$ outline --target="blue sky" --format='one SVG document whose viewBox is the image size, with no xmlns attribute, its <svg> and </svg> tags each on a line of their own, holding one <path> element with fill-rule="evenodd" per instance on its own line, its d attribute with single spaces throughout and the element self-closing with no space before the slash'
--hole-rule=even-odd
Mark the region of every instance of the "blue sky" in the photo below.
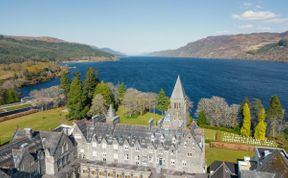
<svg viewBox="0 0 288 178">
<path fill-rule="evenodd" d="M 50 36 L 70 41 L 84 43 L 101 47 L 107 47 L 130 54 L 138 54 L 160 50 L 177 48 L 184 45 L 189 42 L 213 35 L 259 32 L 267 31 L 272 32 L 282 32 L 288 30 L 288 0 L 196 0 L 92 0 L 85 0 L 81 1 L 77 0 L 0 0 L 0 34 L 9 35 Z"/>
</svg>

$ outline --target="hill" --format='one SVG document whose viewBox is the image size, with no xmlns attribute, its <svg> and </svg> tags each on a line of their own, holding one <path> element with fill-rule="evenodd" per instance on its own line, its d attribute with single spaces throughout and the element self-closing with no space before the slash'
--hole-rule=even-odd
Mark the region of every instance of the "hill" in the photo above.
<svg viewBox="0 0 288 178">
<path fill-rule="evenodd" d="M 0 35 L 0 63 L 17 63 L 31 60 L 34 61 L 55 61 L 57 62 L 75 60 L 89 60 L 94 61 L 113 60 L 116 58 L 113 54 L 97 49 L 95 49 L 88 45 L 67 42 L 63 40 L 58 39 L 49 37 L 36 37 L 14 36 L 6 36 Z"/>
<path fill-rule="evenodd" d="M 193 42 L 189 43 L 186 45 L 177 49 L 173 50 L 160 51 L 151 53 L 150 55 L 163 56 L 187 57 L 208 58 L 236 59 L 251 60 L 263 60 L 284 61 L 288 61 L 288 47 L 287 43 L 288 39 L 288 31 L 283 33 L 262 33 L 242 34 L 234 35 L 214 36 L 210 36 L 206 38 Z"/>
</svg>

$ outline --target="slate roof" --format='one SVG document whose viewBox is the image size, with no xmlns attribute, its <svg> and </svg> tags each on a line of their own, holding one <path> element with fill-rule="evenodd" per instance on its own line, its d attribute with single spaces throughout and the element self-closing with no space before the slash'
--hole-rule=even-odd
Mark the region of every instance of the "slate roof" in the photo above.
<svg viewBox="0 0 288 178">
<path fill-rule="evenodd" d="M 74 121 L 87 141 L 90 142 L 94 139 L 100 143 L 104 138 L 108 144 L 112 144 L 116 140 L 120 146 L 127 142 L 132 145 L 139 142 L 140 146 L 147 147 L 148 145 L 152 145 L 155 147 L 162 146 L 166 149 L 168 149 L 172 146 L 177 147 L 181 142 L 184 137 L 191 135 L 195 140 L 196 144 L 202 149 L 202 146 L 200 146 L 201 141 L 202 143 L 203 132 L 196 131 L 192 131 L 189 129 L 162 129 L 157 127 L 141 126 L 134 125 L 116 124 L 112 124 L 100 122 L 95 122 L 95 123 L 91 120 L 80 120 L 78 121 Z"/>
<path fill-rule="evenodd" d="M 173 99 L 181 99 L 185 100 L 186 98 L 184 97 L 186 97 L 184 89 L 181 82 L 180 76 L 178 75 L 175 86 L 174 87 L 171 97 L 171 101 Z"/>
<path fill-rule="evenodd" d="M 230 178 L 237 177 L 237 164 L 229 162 L 214 161 L 211 165 L 210 168 L 210 177 L 213 178 Z"/>
<path fill-rule="evenodd" d="M 211 171 L 215 172 L 218 168 L 224 164 L 225 164 L 232 174 L 237 174 L 238 172 L 238 167 L 237 163 L 229 162 L 218 161 L 214 161 L 209 167 L 209 171 L 211 172 Z"/>
<path fill-rule="evenodd" d="M 288 160 L 287 156 L 283 150 L 274 150 L 272 153 L 267 156 L 261 161 L 261 165 L 257 167 L 256 171 L 268 172 L 276 174 L 276 177 L 288 177 Z"/>
</svg>

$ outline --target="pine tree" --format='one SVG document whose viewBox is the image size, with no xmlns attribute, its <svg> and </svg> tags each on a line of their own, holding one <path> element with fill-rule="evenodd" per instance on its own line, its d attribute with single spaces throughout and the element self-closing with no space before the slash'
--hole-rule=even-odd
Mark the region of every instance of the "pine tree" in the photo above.
<svg viewBox="0 0 288 178">
<path fill-rule="evenodd" d="M 240 131 L 241 135 L 246 136 L 244 137 L 248 137 L 250 136 L 251 122 L 251 118 L 250 111 L 248 103 L 244 103 L 243 108 L 243 119 L 242 126 Z"/>
<path fill-rule="evenodd" d="M 272 134 L 273 138 L 274 137 L 276 133 L 275 134 L 275 130 L 277 126 L 277 125 L 283 121 L 284 115 L 283 109 L 282 107 L 279 99 L 278 96 L 273 96 L 270 101 L 270 103 L 269 107 L 267 111 L 267 118 L 269 122 L 270 126 L 270 135 Z"/>
<path fill-rule="evenodd" d="M 97 94 L 101 94 L 103 96 L 105 103 L 105 107 L 107 110 L 110 104 L 112 104 L 115 108 L 115 105 L 113 95 L 109 87 L 106 83 L 103 82 L 99 83 L 96 87 L 96 89 L 94 95 L 96 96 Z"/>
<path fill-rule="evenodd" d="M 67 98 L 68 91 L 69 93 L 70 85 L 71 81 L 69 80 L 68 75 L 68 71 L 66 70 L 64 70 L 61 75 L 60 84 L 60 88 L 63 89 L 65 95 Z"/>
<path fill-rule="evenodd" d="M 205 114 L 204 111 L 201 111 L 198 116 L 197 124 L 200 126 L 203 126 L 207 124 L 207 119 Z"/>
<path fill-rule="evenodd" d="M 251 106 L 251 118 L 252 126 L 254 123 L 254 127 L 257 123 L 257 121 L 259 117 L 260 112 L 264 107 L 261 100 L 257 98 L 254 98 L 252 103 Z"/>
<path fill-rule="evenodd" d="M 5 104 L 8 104 L 20 101 L 19 97 L 17 93 L 14 89 L 10 88 L 8 89 L 6 89 L 3 94 L 3 99 Z"/>
<path fill-rule="evenodd" d="M 69 110 L 68 118 L 71 119 L 81 119 L 85 116 L 87 109 L 86 110 L 82 99 L 82 88 L 80 79 L 80 75 L 78 72 L 74 77 L 71 83 L 70 87 L 69 92 L 67 95 L 67 107 Z"/>
<path fill-rule="evenodd" d="M 265 110 L 266 109 L 262 108 L 259 113 L 258 116 L 258 124 L 256 126 L 255 130 L 254 137 L 259 140 L 265 140 L 266 130 L 267 125 L 265 121 Z"/>
<path fill-rule="evenodd" d="M 94 69 L 91 67 L 89 67 L 86 73 L 86 77 L 84 82 L 83 85 L 83 100 L 84 104 L 88 107 L 90 107 L 92 101 L 96 86 L 97 82 L 97 80 Z"/>
<path fill-rule="evenodd" d="M 126 90 L 126 87 L 124 83 L 121 83 L 118 88 L 117 92 L 118 100 L 118 101 L 120 105 L 122 101 L 123 101 Z"/>
<path fill-rule="evenodd" d="M 157 97 L 157 103 L 156 107 L 160 112 L 161 110 L 161 112 L 163 116 L 163 112 L 167 110 L 169 106 L 170 102 L 169 96 L 168 98 L 166 95 L 164 89 L 161 89 Z"/>
</svg>

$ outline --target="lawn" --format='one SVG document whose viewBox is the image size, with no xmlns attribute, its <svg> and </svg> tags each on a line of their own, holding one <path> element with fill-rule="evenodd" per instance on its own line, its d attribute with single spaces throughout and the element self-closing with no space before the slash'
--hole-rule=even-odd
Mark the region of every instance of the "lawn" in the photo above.
<svg viewBox="0 0 288 178">
<path fill-rule="evenodd" d="M 160 115 L 148 112 L 142 115 L 142 116 L 140 115 L 136 117 L 126 117 L 124 113 L 125 113 L 125 108 L 121 107 L 120 107 L 117 112 L 117 116 L 118 114 L 120 117 L 120 123 L 134 125 L 147 125 L 150 119 L 152 118 L 157 121 L 163 117 Z"/>
<path fill-rule="evenodd" d="M 12 111 L 13 110 L 20 109 L 32 106 L 32 104 L 28 103 L 21 103 L 13 105 L 5 106 L 0 107 L 0 112 Z"/>
<path fill-rule="evenodd" d="M 209 166 L 212 162 L 216 160 L 232 162 L 237 162 L 237 159 L 243 159 L 244 156 L 248 156 L 250 157 L 254 155 L 254 152 L 240 151 L 231 150 L 218 148 L 212 148 L 207 145 L 206 144 L 205 155 L 207 162 L 207 166 Z"/>
<path fill-rule="evenodd" d="M 0 123 L 0 145 L 10 140 L 14 133 L 17 128 L 26 128 L 28 127 L 37 130 L 50 130 L 56 127 L 61 124 L 71 124 L 71 121 L 66 120 L 65 116 L 66 114 L 62 112 L 63 108 L 55 108 L 57 109 L 53 109 L 28 115 L 14 119 L 6 121 Z"/>
</svg>

